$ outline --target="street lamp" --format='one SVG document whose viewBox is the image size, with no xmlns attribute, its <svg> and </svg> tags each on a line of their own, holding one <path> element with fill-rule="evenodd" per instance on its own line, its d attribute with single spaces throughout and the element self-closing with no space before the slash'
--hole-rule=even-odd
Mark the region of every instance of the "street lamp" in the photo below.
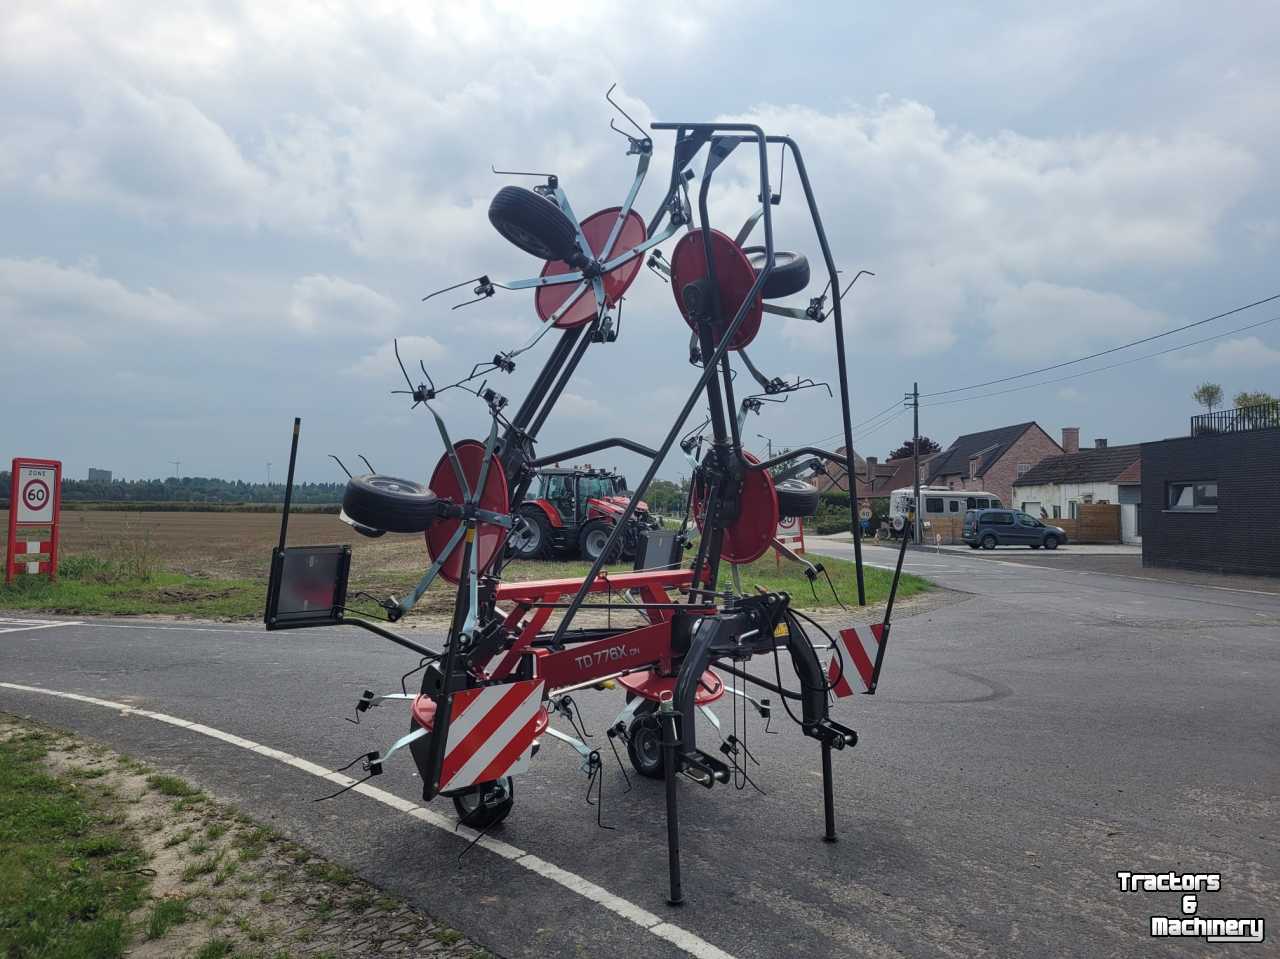
<svg viewBox="0 0 1280 959">
<path fill-rule="evenodd" d="M 756 437 L 766 440 L 768 452 L 767 457 L 768 459 L 772 459 L 773 455 L 772 439 L 764 434 L 757 433 Z"/>
</svg>

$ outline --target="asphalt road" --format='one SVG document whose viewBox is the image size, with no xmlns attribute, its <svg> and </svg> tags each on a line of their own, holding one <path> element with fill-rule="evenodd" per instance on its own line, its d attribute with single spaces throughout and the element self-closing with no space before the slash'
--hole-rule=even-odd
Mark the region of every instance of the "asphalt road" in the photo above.
<svg viewBox="0 0 1280 959">
<path fill-rule="evenodd" d="M 681 783 L 686 905 L 677 911 L 665 906 L 666 858 L 661 785 L 634 777 L 627 793 L 616 765 L 608 770 L 601 830 L 574 753 L 550 742 L 518 784 L 516 809 L 496 837 L 532 855 L 472 850 L 460 838 L 362 794 L 312 803 L 335 787 L 300 769 L 235 744 L 116 709 L 0 687 L 0 708 L 70 727 L 189 777 L 456 927 L 503 956 L 633 957 L 726 954 L 739 957 L 1055 955 L 1274 954 L 1280 889 L 1280 595 L 1147 581 L 951 554 L 912 553 L 907 567 L 962 593 L 954 602 L 896 622 L 879 693 L 839 701 L 833 715 L 860 731 L 858 748 L 835 756 L 839 843 L 823 844 L 818 748 L 783 719 L 768 736 L 752 716 L 747 743 L 762 764 L 752 774 L 765 794 Z M 414 661 L 368 634 L 349 629 L 285 632 L 133 622 L 28 628 L 0 622 L 0 681 L 80 694 L 178 716 L 332 768 L 389 743 L 407 728 L 403 710 L 383 706 L 357 726 L 343 721 L 362 689 L 392 690 Z M 1147 917 L 1179 914 L 1179 893 L 1120 893 L 1116 871 L 1221 872 L 1223 889 L 1200 898 L 1200 916 L 1263 916 L 1273 927 L 1262 947 L 1152 941 Z M 622 705 L 618 691 L 579 695 L 589 729 L 612 765 L 601 731 Z M 420 796 L 407 756 L 375 784 L 411 802 Z M 893 552 L 869 546 L 867 561 L 889 566 Z M 623 917 L 636 906 L 656 915 L 636 922 Z M 848 555 L 848 545 L 818 542 L 818 549 Z"/>
</svg>

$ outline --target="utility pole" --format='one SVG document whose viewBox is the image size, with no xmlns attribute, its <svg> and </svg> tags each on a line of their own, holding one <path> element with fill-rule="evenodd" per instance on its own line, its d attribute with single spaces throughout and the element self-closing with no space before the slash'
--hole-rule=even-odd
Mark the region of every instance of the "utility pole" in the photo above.
<svg viewBox="0 0 1280 959">
<path fill-rule="evenodd" d="M 756 433 L 758 438 L 766 439 L 767 445 L 767 459 L 773 459 L 773 447 L 771 438 L 762 434 Z"/>
<path fill-rule="evenodd" d="M 913 382 L 913 392 L 906 397 L 913 409 L 913 484 L 914 506 L 913 539 L 917 544 L 921 542 L 922 524 L 920 505 L 919 467 L 919 401 L 918 382 Z"/>
<path fill-rule="evenodd" d="M 267 461 L 266 466 L 267 483 L 268 487 L 271 485 L 271 467 L 272 465 L 271 461 Z"/>
<path fill-rule="evenodd" d="M 180 479 L 181 474 L 180 473 L 181 460 L 170 461 L 175 467 L 175 477 Z"/>
</svg>

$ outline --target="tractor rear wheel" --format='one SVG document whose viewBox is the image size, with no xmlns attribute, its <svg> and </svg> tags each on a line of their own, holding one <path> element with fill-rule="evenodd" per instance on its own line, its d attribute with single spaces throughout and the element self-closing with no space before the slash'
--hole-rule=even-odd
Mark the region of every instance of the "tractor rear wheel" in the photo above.
<svg viewBox="0 0 1280 959">
<path fill-rule="evenodd" d="M 589 521 L 581 527 L 578 537 L 578 544 L 584 558 L 594 563 L 597 558 L 604 552 L 613 530 L 612 523 L 604 519 L 597 518 Z M 617 562 L 621 552 L 621 542 L 615 544 L 606 560 L 607 563 Z"/>
<path fill-rule="evenodd" d="M 520 529 L 512 533 L 508 541 L 512 554 L 521 559 L 544 559 L 550 554 L 552 534 L 550 524 L 544 512 L 535 506 L 531 508 L 523 508 L 519 510 L 518 517 L 522 522 Z"/>
<path fill-rule="evenodd" d="M 637 709 L 627 729 L 627 749 L 629 758 L 638 773 L 646 778 L 665 779 L 665 772 L 662 749 L 662 737 L 660 724 L 656 714 L 657 704 L 651 701 L 645 701 Z"/>
</svg>

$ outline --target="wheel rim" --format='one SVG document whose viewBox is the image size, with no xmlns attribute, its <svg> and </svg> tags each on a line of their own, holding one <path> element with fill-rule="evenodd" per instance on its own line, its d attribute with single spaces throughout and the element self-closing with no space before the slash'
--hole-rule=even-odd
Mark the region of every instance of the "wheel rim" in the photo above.
<svg viewBox="0 0 1280 959">
<path fill-rule="evenodd" d="M 586 543 L 589 556 L 593 559 L 601 554 L 604 550 L 608 540 L 608 535 L 604 530 L 598 529 L 588 534 Z"/>
<path fill-rule="evenodd" d="M 662 748 L 660 739 L 654 730 L 646 724 L 638 727 L 635 736 L 636 752 L 641 764 L 647 768 L 655 768 L 662 763 Z"/>
<path fill-rule="evenodd" d="M 539 549 L 542 539 L 540 526 L 534 521 L 526 519 L 521 534 L 516 538 L 515 545 L 516 552 L 522 555 L 531 555 Z"/>
</svg>

